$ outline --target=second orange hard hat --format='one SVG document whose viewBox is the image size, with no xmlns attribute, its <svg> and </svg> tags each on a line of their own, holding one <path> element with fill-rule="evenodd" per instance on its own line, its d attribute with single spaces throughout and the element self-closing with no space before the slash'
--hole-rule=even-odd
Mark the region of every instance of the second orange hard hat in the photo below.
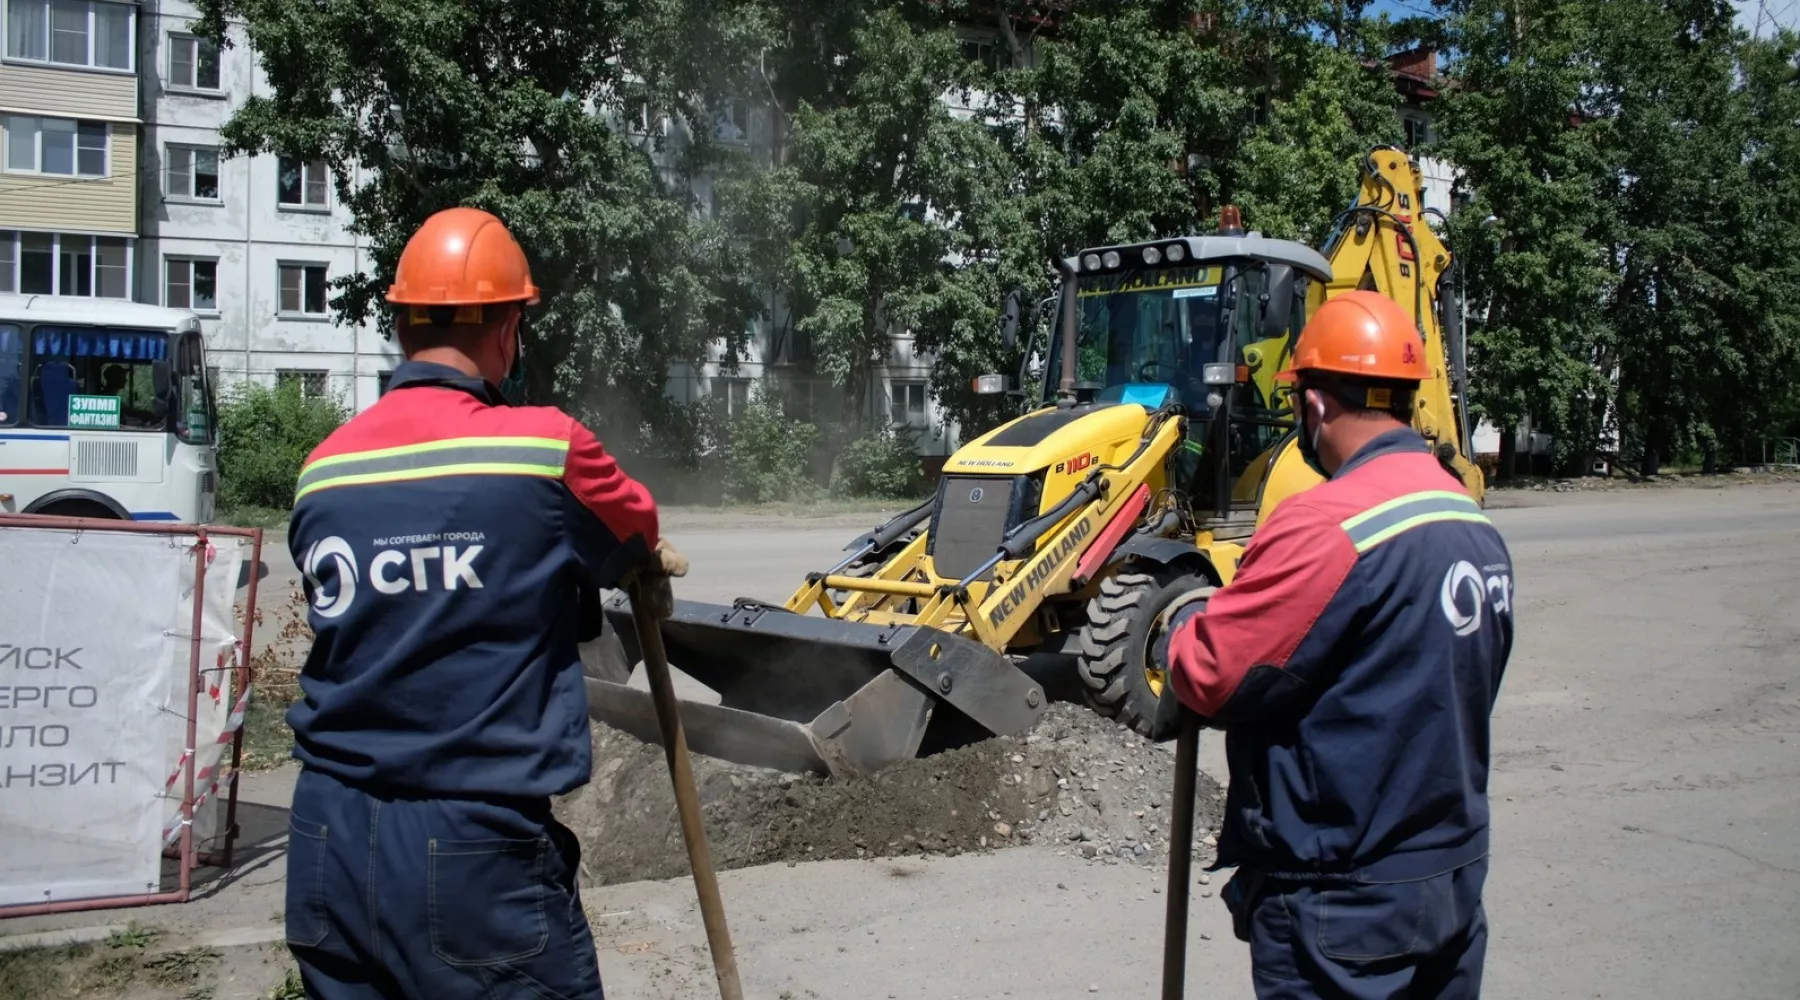
<svg viewBox="0 0 1800 1000">
<path fill-rule="evenodd" d="M 1304 327 L 1296 343 L 1290 366 L 1278 376 L 1291 382 L 1304 372 L 1326 372 L 1344 376 L 1421 382 L 1432 375 L 1421 337 L 1411 316 L 1397 302 L 1377 292 L 1357 289 L 1330 299 L 1320 306 Z"/>
<path fill-rule="evenodd" d="M 517 302 L 532 304 L 539 302 L 539 290 L 532 282 L 524 251 L 499 219 L 490 213 L 467 206 L 442 210 L 429 217 L 408 242 L 397 265 L 395 279 L 385 298 L 396 305 L 433 306 L 472 306 Z"/>
</svg>

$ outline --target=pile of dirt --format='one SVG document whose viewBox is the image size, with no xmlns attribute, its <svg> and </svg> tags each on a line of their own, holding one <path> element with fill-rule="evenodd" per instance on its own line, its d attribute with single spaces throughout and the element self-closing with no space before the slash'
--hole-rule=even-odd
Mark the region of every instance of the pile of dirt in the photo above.
<svg viewBox="0 0 1800 1000">
<path fill-rule="evenodd" d="M 898 764 L 867 779 L 841 780 L 771 771 L 695 756 L 693 762 L 715 866 L 733 868 L 778 862 L 958 853 L 1046 842 L 1100 864 L 1162 865 L 1166 858 L 1174 757 L 1172 745 L 1158 746 L 1078 705 L 1053 705 L 1033 730 Z M 559 817 L 581 838 L 587 879 L 604 884 L 678 876 L 689 871 L 662 749 L 594 723 L 594 779 L 556 805 Z M 1208 857 L 1222 811 L 1223 791 L 1201 773 L 1196 804 L 1196 854 Z"/>
</svg>

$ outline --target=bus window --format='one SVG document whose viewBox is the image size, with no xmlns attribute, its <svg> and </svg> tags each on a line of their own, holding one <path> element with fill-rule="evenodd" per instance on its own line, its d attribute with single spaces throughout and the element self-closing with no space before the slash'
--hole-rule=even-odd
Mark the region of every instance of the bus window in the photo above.
<svg viewBox="0 0 1800 1000">
<path fill-rule="evenodd" d="M 158 389 L 158 368 L 167 379 L 169 335 L 164 333 L 97 327 L 68 327 L 41 325 L 32 331 L 30 416 L 36 426 L 141 429 L 162 430 L 167 424 L 167 403 Z"/>
<path fill-rule="evenodd" d="M 17 423 L 21 416 L 21 398 L 24 373 L 24 342 L 23 331 L 18 325 L 0 324 L 0 426 L 9 426 Z"/>
</svg>

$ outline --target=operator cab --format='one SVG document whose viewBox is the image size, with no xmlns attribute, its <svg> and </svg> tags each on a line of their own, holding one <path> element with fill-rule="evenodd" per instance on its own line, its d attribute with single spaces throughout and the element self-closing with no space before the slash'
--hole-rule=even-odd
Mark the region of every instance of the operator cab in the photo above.
<svg viewBox="0 0 1800 1000">
<path fill-rule="evenodd" d="M 1331 281 L 1330 265 L 1319 253 L 1299 243 L 1244 233 L 1229 207 L 1221 234 L 1090 249 L 1062 261 L 1059 320 L 1043 370 L 1042 398 L 1081 408 L 1137 403 L 1152 411 L 1177 407 L 1187 419 L 1185 446 L 1172 457 L 1167 485 L 1186 496 L 1190 510 L 1228 517 L 1234 506 L 1256 506 L 1256 496 L 1233 497 L 1238 478 L 1280 443 L 1293 424 L 1285 389 L 1275 381 L 1306 318 L 1306 281 Z M 1072 386 L 1068 386 L 1063 351 L 1071 339 L 1076 351 Z"/>
</svg>

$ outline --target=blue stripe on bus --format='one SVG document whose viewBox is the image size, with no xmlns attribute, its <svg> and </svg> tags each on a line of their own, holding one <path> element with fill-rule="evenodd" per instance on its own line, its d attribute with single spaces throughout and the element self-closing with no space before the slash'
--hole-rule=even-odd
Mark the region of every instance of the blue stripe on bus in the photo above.
<svg viewBox="0 0 1800 1000">
<path fill-rule="evenodd" d="M 63 434 L 4 433 L 0 433 L 0 440 L 25 440 L 48 441 L 69 441 L 69 435 Z"/>
<path fill-rule="evenodd" d="M 138 521 L 177 521 L 181 519 L 175 513 L 164 511 L 147 511 L 143 512 L 132 512 L 132 519 Z"/>
</svg>

